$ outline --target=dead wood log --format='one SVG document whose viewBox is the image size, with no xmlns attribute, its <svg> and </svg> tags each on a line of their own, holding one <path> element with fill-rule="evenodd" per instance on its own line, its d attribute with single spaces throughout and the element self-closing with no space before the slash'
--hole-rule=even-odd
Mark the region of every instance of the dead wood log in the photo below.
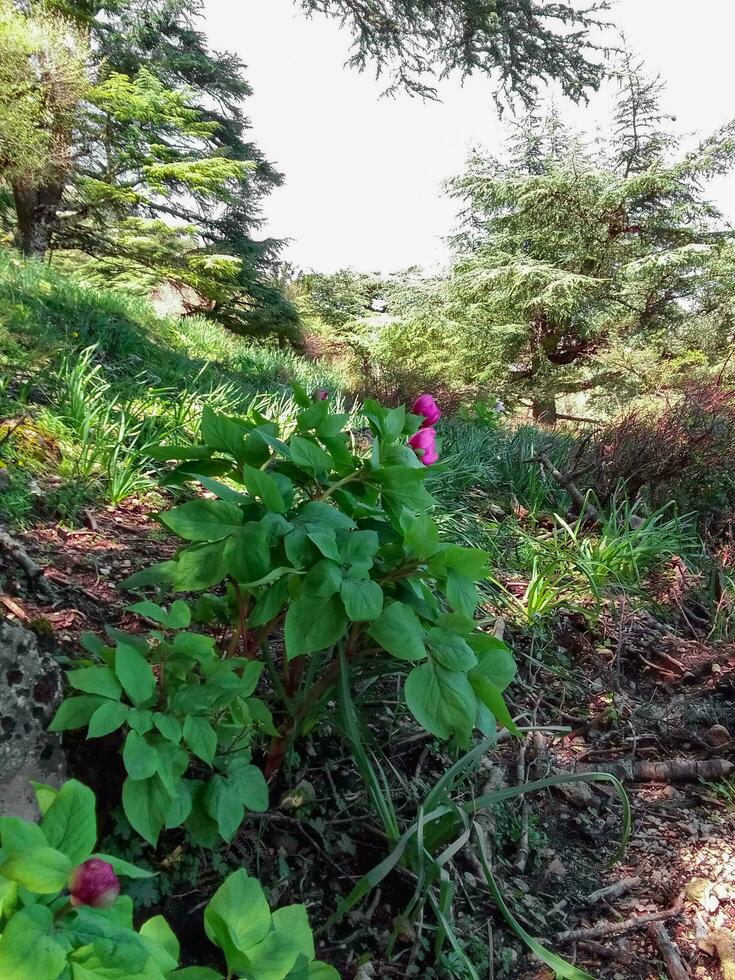
<svg viewBox="0 0 735 980">
<path fill-rule="evenodd" d="M 625 933 L 646 926 L 650 923 L 664 921 L 676 917 L 681 913 L 683 906 L 683 897 L 680 897 L 676 904 L 669 909 L 643 914 L 614 922 L 603 922 L 591 927 L 562 932 L 556 936 L 556 941 L 565 943 L 598 939 L 603 937 Z"/>
<path fill-rule="evenodd" d="M 590 894 L 586 899 L 586 903 L 590 905 L 595 904 L 604 899 L 616 898 L 638 887 L 642 880 L 636 876 L 626 877 L 613 884 L 597 890 Z"/>
<path fill-rule="evenodd" d="M 587 772 L 605 772 L 615 776 L 622 781 L 635 782 L 659 782 L 664 784 L 695 782 L 700 780 L 711 781 L 728 777 L 735 769 L 735 764 L 724 758 L 715 758 L 706 760 L 686 759 L 676 759 L 660 761 L 652 761 L 627 759 L 609 763 L 578 766 L 578 771 Z"/>
<path fill-rule="evenodd" d="M 690 975 L 683 962 L 679 952 L 661 921 L 657 921 L 647 924 L 647 931 L 658 947 L 663 958 L 670 980 L 690 980 Z"/>
</svg>

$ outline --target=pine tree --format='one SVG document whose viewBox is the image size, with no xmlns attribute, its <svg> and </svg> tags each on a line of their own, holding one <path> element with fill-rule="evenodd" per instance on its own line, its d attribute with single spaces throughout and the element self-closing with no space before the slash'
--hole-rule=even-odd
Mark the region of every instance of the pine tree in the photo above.
<svg viewBox="0 0 735 980">
<path fill-rule="evenodd" d="M 452 384 L 476 390 L 486 386 L 509 401 L 530 399 L 536 419 L 554 423 L 559 396 L 588 392 L 625 390 L 641 384 L 640 364 L 672 364 L 692 342 L 701 352 L 704 333 L 723 342 L 731 330 L 735 292 L 735 250 L 721 216 L 703 193 L 708 180 L 735 165 L 735 122 L 727 126 L 689 153 L 676 155 L 670 139 L 649 121 L 662 118 L 653 88 L 643 79 L 633 79 L 635 94 L 645 93 L 645 105 L 632 99 L 629 86 L 622 89 L 612 141 L 604 145 L 587 145 L 573 134 L 560 132 L 558 118 L 545 127 L 532 122 L 523 146 L 534 148 L 529 166 L 519 166 L 517 138 L 513 148 L 517 156 L 499 159 L 476 154 L 450 190 L 462 204 L 462 232 L 454 239 L 457 256 L 449 277 L 406 305 L 398 338 L 402 357 L 426 361 L 426 348 L 433 349 L 437 378 L 453 371 Z M 629 121 L 635 103 L 638 123 L 636 139 Z M 691 338 L 693 324 L 703 337 Z"/>
<path fill-rule="evenodd" d="M 566 96 L 579 101 L 588 89 L 596 89 L 605 73 L 600 50 L 590 32 L 603 26 L 600 17 L 608 2 L 592 2 L 585 7 L 553 0 L 445 0 L 436 3 L 426 0 L 299 0 L 307 13 L 321 13 L 339 18 L 353 36 L 353 53 L 349 63 L 362 71 L 369 63 L 375 63 L 379 77 L 385 71 L 391 72 L 389 92 L 401 88 L 424 97 L 435 98 L 437 93 L 432 78 L 458 72 L 463 78 L 478 72 L 498 77 L 501 94 L 518 97 L 529 107 L 536 101 L 538 81 L 557 81 Z"/>
</svg>

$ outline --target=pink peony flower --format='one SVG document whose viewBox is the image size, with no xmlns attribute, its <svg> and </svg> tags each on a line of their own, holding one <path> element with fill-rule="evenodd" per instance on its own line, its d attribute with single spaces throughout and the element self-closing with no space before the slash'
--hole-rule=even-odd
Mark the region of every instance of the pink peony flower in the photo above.
<svg viewBox="0 0 735 980">
<path fill-rule="evenodd" d="M 424 416 L 425 421 L 422 424 L 422 428 L 431 427 L 440 419 L 441 412 L 433 397 L 429 394 L 425 393 L 417 397 L 412 406 L 412 414 Z"/>
<path fill-rule="evenodd" d="M 318 388 L 313 392 L 312 397 L 312 401 L 321 401 L 329 399 L 329 394 L 327 390 L 323 388 Z"/>
<path fill-rule="evenodd" d="M 120 888 L 119 882 L 110 864 L 99 858 L 90 858 L 75 869 L 70 876 L 68 887 L 72 906 L 78 906 L 85 905 L 94 908 L 106 908 L 113 904 L 119 894 Z"/>
<path fill-rule="evenodd" d="M 409 438 L 408 443 L 425 466 L 431 465 L 437 461 L 439 457 L 436 448 L 435 442 L 436 434 L 433 428 L 429 427 L 420 429 L 417 433 Z"/>
</svg>

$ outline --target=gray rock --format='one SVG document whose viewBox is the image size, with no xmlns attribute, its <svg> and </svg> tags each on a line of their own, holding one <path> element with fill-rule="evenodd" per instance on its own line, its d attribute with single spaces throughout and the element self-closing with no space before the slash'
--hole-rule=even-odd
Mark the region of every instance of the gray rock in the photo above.
<svg viewBox="0 0 735 980">
<path fill-rule="evenodd" d="M 62 696 L 62 672 L 54 658 L 39 648 L 37 638 L 32 632 L 7 622 L 0 622 L 0 815 L 8 814 L 30 819 L 37 817 L 31 780 L 59 785 L 64 779 L 64 766 L 59 735 L 48 734 L 46 729 Z"/>
</svg>

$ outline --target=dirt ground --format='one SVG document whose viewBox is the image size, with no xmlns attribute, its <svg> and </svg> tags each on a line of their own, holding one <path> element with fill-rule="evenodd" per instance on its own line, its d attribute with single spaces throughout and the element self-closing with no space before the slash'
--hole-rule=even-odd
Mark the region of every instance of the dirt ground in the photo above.
<svg viewBox="0 0 735 980">
<path fill-rule="evenodd" d="M 632 806 L 632 835 L 621 863 L 607 868 L 621 826 L 621 808 L 608 784 L 576 784 L 536 794 L 527 805 L 516 804 L 489 818 L 499 884 L 510 906 L 531 934 L 600 980 L 735 977 L 735 648 L 677 635 L 647 614 L 618 609 L 592 636 L 579 614 L 558 618 L 555 640 L 566 668 L 549 667 L 509 631 L 506 637 L 517 653 L 521 673 L 512 693 L 514 713 L 552 729 L 519 745 L 506 741 L 484 762 L 481 778 L 496 787 L 567 770 L 608 768 L 624 780 Z M 0 554 L 0 614 L 32 629 L 68 657 L 75 656 L 81 631 L 101 632 L 105 624 L 137 629 L 116 583 L 137 569 L 171 556 L 175 546 L 138 501 L 89 513 L 85 527 L 69 532 L 49 523 L 16 537 L 43 572 L 54 594 L 46 597 L 6 554 Z M 272 787 L 272 813 L 245 826 L 233 847 L 236 860 L 254 861 L 257 849 L 260 875 L 276 883 L 273 898 L 303 897 L 317 923 L 359 876 L 381 860 L 385 850 L 366 809 L 359 779 L 327 726 L 308 744 L 290 781 L 308 785 L 311 806 L 295 812 L 285 782 Z M 360 977 L 427 976 L 416 957 L 416 938 L 408 926 L 395 948 L 406 952 L 389 964 L 374 958 L 411 890 L 397 874 L 341 926 L 320 940 L 319 954 L 337 964 L 346 978 L 356 977 L 361 952 L 373 955 L 373 972 Z M 544 980 L 554 974 L 533 962 L 501 922 L 485 887 L 458 857 L 457 929 L 469 946 L 493 943 L 496 964 L 487 977 Z M 405 810 L 444 763 L 440 748 L 417 732 L 391 730 L 389 757 L 404 789 Z M 205 880 L 168 898 L 200 909 Z"/>
</svg>

